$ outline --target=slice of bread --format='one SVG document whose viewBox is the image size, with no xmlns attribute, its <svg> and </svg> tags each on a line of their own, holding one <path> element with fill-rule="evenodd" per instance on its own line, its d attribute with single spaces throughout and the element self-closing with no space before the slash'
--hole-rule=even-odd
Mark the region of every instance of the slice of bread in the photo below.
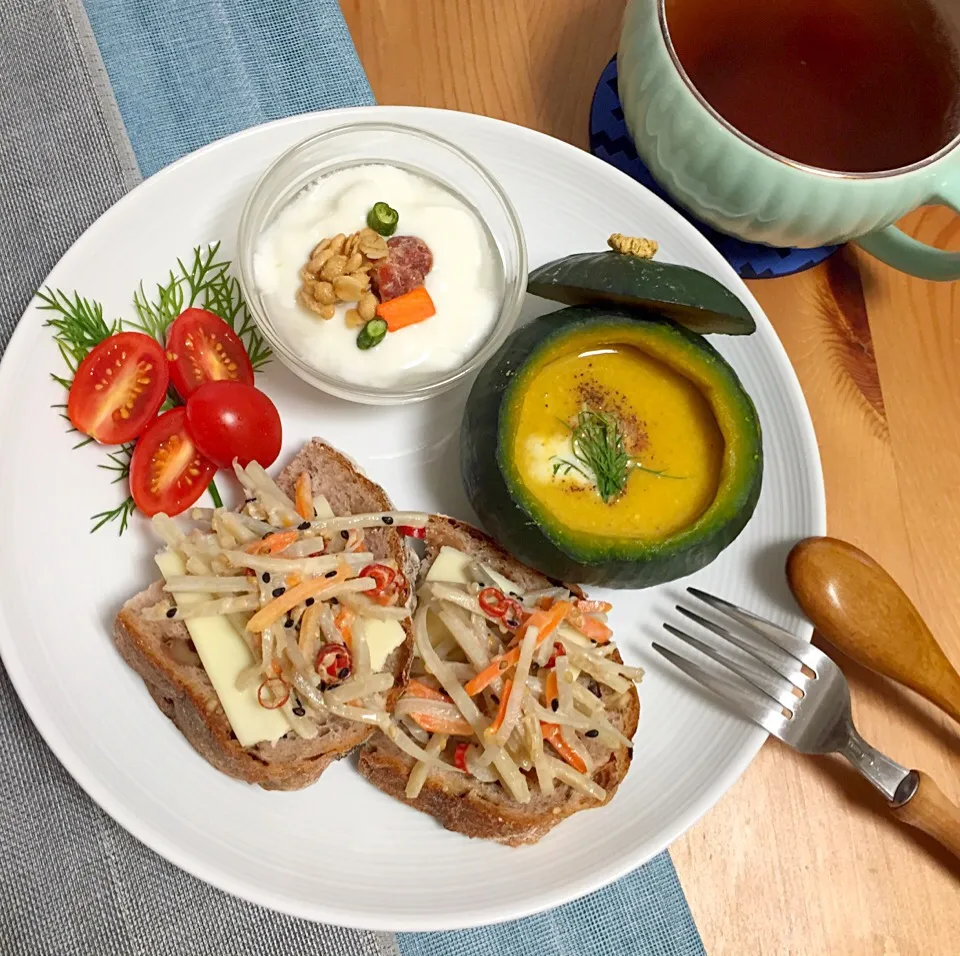
<svg viewBox="0 0 960 956">
<path fill-rule="evenodd" d="M 158 581 L 126 603 L 115 620 L 114 641 L 122 657 L 140 675 L 158 706 L 175 724 L 191 744 L 211 765 L 232 777 L 273 790 L 294 790 L 313 784 L 325 768 L 371 738 L 373 727 L 331 716 L 319 724 L 319 734 L 309 741 L 290 733 L 274 743 L 263 742 L 245 750 L 237 741 L 199 658 L 189 653 L 189 636 L 182 621 L 145 621 L 141 611 L 163 599 L 162 581 Z M 292 496 L 294 482 L 303 470 L 310 473 L 314 495 L 323 494 L 336 515 L 392 510 L 392 503 L 382 488 L 364 476 L 349 459 L 319 439 L 313 439 L 276 478 L 280 488 Z M 416 580 L 418 560 L 397 531 L 386 527 L 366 532 L 365 545 L 380 560 L 394 560 L 412 582 Z M 408 639 L 389 657 L 385 669 L 394 675 L 396 683 L 387 707 L 391 710 L 406 678 L 412 655 L 412 634 L 409 621 L 404 624 Z"/>
<path fill-rule="evenodd" d="M 513 846 L 536 843 L 553 827 L 577 811 L 600 806 L 599 802 L 557 781 L 552 795 L 543 795 L 533 774 L 526 775 L 532 798 L 527 805 L 518 804 L 498 783 L 483 783 L 470 776 L 447 770 L 431 770 L 417 799 L 406 798 L 405 787 L 415 762 L 378 731 L 360 753 L 359 767 L 361 774 L 389 795 L 436 818 L 446 828 L 473 837 L 483 837 Z M 425 575 L 444 544 L 471 555 L 529 591 L 547 587 L 555 583 L 517 561 L 484 533 L 452 518 L 437 516 L 430 520 L 426 536 L 426 554 L 421 571 Z M 597 766 L 592 779 L 606 791 L 606 803 L 611 799 L 630 766 L 633 749 L 624 747 L 612 752 L 591 740 L 585 743 Z M 602 686 L 601 695 L 608 705 L 607 717 L 630 740 L 637 730 L 640 706 L 635 686 L 621 696 Z"/>
</svg>

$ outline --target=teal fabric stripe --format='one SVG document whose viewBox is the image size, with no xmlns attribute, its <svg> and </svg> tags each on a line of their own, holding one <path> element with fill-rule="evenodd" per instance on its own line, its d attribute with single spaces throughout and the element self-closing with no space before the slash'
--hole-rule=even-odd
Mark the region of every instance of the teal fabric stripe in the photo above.
<svg viewBox="0 0 960 956">
<path fill-rule="evenodd" d="M 574 902 L 532 917 L 484 928 L 441 933 L 397 934 L 401 956 L 705 956 L 705 952 L 669 855 L 663 852 L 647 864 L 610 886 Z"/>
<path fill-rule="evenodd" d="M 261 123 L 307 111 L 373 104 L 373 96 L 336 0 L 85 0 L 85 6 L 123 119 L 143 176 L 148 176 L 187 153 L 224 136 Z"/>
<path fill-rule="evenodd" d="M 267 121 L 307 111 L 373 103 L 373 98 L 336 0 L 84 0 L 132 146 L 143 174 L 147 176 L 191 151 L 230 133 Z M 397 938 L 403 956 L 701 956 L 705 953 L 668 854 L 664 853 L 611 887 L 539 916 L 481 929 L 449 933 L 399 934 Z"/>
</svg>

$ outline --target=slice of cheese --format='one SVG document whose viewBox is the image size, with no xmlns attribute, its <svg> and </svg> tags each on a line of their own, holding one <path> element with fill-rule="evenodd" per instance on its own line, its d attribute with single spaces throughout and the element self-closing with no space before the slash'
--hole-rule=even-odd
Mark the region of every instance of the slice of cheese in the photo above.
<svg viewBox="0 0 960 956">
<path fill-rule="evenodd" d="M 402 626 L 398 621 L 369 618 L 362 618 L 363 635 L 370 653 L 370 662 L 372 671 L 377 672 L 382 671 L 389 657 L 405 640 L 406 634 Z"/>
<path fill-rule="evenodd" d="M 243 691 L 237 689 L 236 682 L 240 673 L 254 663 L 253 653 L 226 617 L 216 616 L 190 619 L 184 621 L 201 661 L 222 705 L 227 718 L 241 746 L 247 748 L 263 741 L 276 741 L 290 730 L 289 723 L 280 710 L 264 709 L 257 700 L 257 687 L 250 687 Z M 156 563 L 165 579 L 187 573 L 182 560 L 175 552 L 165 551 L 156 556 Z M 212 599 L 212 595 L 201 593 L 173 593 L 179 607 Z"/>
<path fill-rule="evenodd" d="M 470 565 L 476 560 L 471 556 L 449 546 L 443 546 L 432 565 L 426 577 L 427 581 L 467 584 L 472 580 L 469 574 Z M 523 594 L 523 589 L 488 566 L 483 564 L 483 569 L 496 583 L 498 587 L 506 593 Z"/>
</svg>

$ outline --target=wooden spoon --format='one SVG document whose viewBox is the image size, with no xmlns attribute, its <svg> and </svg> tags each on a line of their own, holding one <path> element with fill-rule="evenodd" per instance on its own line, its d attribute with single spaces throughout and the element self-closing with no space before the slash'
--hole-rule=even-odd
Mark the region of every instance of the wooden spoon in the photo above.
<svg viewBox="0 0 960 956">
<path fill-rule="evenodd" d="M 855 547 L 836 538 L 806 538 L 794 547 L 787 558 L 787 580 L 799 604 L 823 636 L 857 662 L 916 691 L 960 722 L 960 678 L 903 589 L 873 559 Z M 928 775 L 914 770 L 901 785 L 906 791 L 889 805 L 896 818 L 931 835 L 960 858 L 960 811 Z"/>
<path fill-rule="evenodd" d="M 893 578 L 865 553 L 848 543 L 830 537 L 816 537 L 802 540 L 791 551 L 787 560 L 787 575 L 790 586 L 800 606 L 823 636 L 850 657 L 871 669 L 916 691 L 960 722 L 960 678 L 913 604 Z"/>
</svg>

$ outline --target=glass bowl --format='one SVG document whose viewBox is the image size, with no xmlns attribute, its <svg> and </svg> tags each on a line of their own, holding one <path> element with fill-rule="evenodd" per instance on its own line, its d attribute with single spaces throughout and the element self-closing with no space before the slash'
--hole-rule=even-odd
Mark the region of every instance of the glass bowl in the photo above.
<svg viewBox="0 0 960 956">
<path fill-rule="evenodd" d="M 241 215 L 238 244 L 239 280 L 248 308 L 277 357 L 302 379 L 321 390 L 344 399 L 369 404 L 402 404 L 425 400 L 445 392 L 476 372 L 499 348 L 515 324 L 523 300 L 527 276 L 527 255 L 523 232 L 514 207 L 498 182 L 481 164 L 457 146 L 432 133 L 397 124 L 378 122 L 356 122 L 315 135 L 284 152 L 265 172 L 251 192 Z M 456 368 L 421 377 L 411 386 L 380 387 L 352 382 L 333 376 L 306 362 L 283 337 L 272 318 L 255 281 L 254 258 L 258 239 L 279 213 L 305 187 L 327 175 L 346 168 L 368 164 L 384 164 L 399 167 L 439 183 L 472 209 L 486 226 L 500 265 L 503 284 L 499 312 L 486 340 Z"/>
</svg>

